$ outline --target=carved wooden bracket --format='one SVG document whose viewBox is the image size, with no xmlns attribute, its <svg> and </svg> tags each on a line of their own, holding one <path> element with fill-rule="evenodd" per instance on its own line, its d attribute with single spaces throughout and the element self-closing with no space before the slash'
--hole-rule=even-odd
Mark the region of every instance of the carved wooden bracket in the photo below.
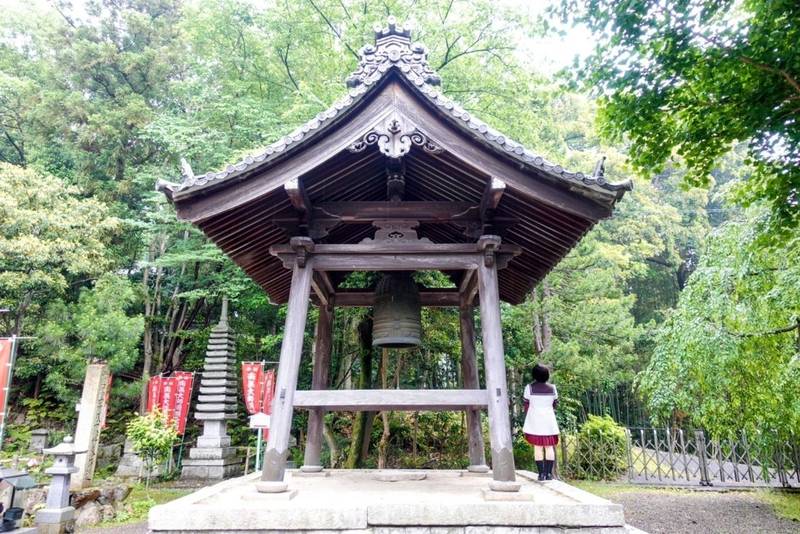
<svg viewBox="0 0 800 534">
<path fill-rule="evenodd" d="M 495 252 L 499 249 L 501 241 L 501 237 L 494 235 L 484 235 L 479 238 L 477 244 L 479 250 L 483 251 L 484 257 L 484 265 L 487 267 L 493 267 L 495 264 Z"/>
<path fill-rule="evenodd" d="M 408 153 L 412 145 L 418 146 L 427 152 L 437 154 L 443 151 L 442 147 L 418 130 L 416 126 L 399 114 L 393 113 L 383 122 L 368 132 L 360 139 L 347 147 L 349 151 L 354 153 L 363 151 L 370 145 L 377 144 L 380 152 L 391 158 L 399 158 Z"/>
<path fill-rule="evenodd" d="M 309 255 L 314 249 L 314 243 L 311 238 L 299 236 L 290 238 L 290 246 L 296 253 L 296 262 L 299 267 L 304 268 L 306 264 Z"/>
<path fill-rule="evenodd" d="M 377 229 L 374 238 L 366 238 L 361 241 L 362 244 L 371 243 L 413 244 L 426 243 L 432 243 L 428 238 L 419 238 L 414 228 L 419 225 L 417 221 L 405 220 L 380 220 L 372 222 Z"/>
</svg>

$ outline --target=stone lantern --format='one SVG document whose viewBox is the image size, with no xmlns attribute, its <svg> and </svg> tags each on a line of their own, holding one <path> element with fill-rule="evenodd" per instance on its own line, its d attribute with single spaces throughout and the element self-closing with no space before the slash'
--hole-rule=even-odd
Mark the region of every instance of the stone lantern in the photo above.
<svg viewBox="0 0 800 534">
<path fill-rule="evenodd" d="M 45 508 L 38 511 L 36 515 L 36 524 L 40 533 L 45 534 L 61 534 L 68 531 L 67 527 L 71 524 L 74 519 L 75 509 L 69 504 L 70 494 L 70 478 L 72 474 L 78 472 L 78 468 L 74 464 L 75 456 L 86 451 L 76 451 L 71 436 L 66 436 L 61 444 L 54 447 L 42 450 L 44 454 L 55 456 L 54 464 L 45 471 L 52 479 L 49 489 Z"/>
</svg>

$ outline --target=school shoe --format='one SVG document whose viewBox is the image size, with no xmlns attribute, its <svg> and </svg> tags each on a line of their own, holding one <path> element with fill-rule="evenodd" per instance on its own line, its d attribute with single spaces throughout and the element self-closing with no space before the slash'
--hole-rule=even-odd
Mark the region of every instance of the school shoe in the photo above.
<svg viewBox="0 0 800 534">
<path fill-rule="evenodd" d="M 554 461 L 550 460 L 544 460 L 544 469 L 545 479 L 543 480 L 553 480 L 552 470 L 553 470 Z"/>
</svg>

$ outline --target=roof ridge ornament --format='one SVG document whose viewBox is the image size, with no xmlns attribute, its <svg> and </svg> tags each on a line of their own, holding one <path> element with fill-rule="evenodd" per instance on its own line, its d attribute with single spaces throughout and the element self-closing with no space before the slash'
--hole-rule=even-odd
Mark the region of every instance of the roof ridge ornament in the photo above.
<svg viewBox="0 0 800 534">
<path fill-rule="evenodd" d="M 359 66 L 346 80 L 347 87 L 354 88 L 364 85 L 368 86 L 378 81 L 386 71 L 394 67 L 400 70 L 417 85 L 439 86 L 442 78 L 429 66 L 427 58 L 427 49 L 423 44 L 411 42 L 411 31 L 409 26 L 397 24 L 395 17 L 391 16 L 387 18 L 387 27 L 375 26 L 375 44 L 361 47 Z"/>
</svg>

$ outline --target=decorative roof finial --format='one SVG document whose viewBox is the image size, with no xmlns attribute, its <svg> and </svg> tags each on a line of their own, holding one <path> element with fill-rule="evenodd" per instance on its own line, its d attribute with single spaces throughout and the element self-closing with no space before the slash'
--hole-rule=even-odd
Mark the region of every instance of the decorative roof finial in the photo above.
<svg viewBox="0 0 800 534">
<path fill-rule="evenodd" d="M 378 24 L 375 28 L 375 44 L 363 46 L 359 53 L 361 57 L 358 69 L 346 79 L 347 87 L 354 88 L 361 86 L 369 86 L 376 82 L 391 68 L 396 68 L 403 72 L 412 82 L 419 86 L 425 85 L 436 86 L 440 85 L 441 79 L 437 73 L 429 66 L 427 59 L 427 49 L 419 43 L 411 43 L 411 28 L 403 24 L 398 25 L 396 19 L 391 16 L 387 20 L 387 26 L 382 28 Z"/>
<path fill-rule="evenodd" d="M 405 41 L 410 42 L 411 30 L 410 26 L 400 24 L 398 27 L 396 19 L 393 15 L 387 18 L 387 27 L 383 27 L 377 23 L 374 27 L 376 44 L 383 39 L 393 36 L 404 38 Z"/>
<path fill-rule="evenodd" d="M 181 158 L 180 161 L 181 167 L 181 171 L 184 178 L 193 179 L 195 176 L 191 167 L 187 160 L 185 158 Z"/>
<path fill-rule="evenodd" d="M 603 180 L 604 182 L 604 178 L 605 168 L 604 163 L 606 159 L 606 156 L 602 156 L 600 160 L 596 164 L 592 177 L 597 181 Z"/>
<path fill-rule="evenodd" d="M 222 303 L 221 313 L 219 322 L 219 326 L 227 326 L 228 318 L 228 300 L 227 296 L 223 296 Z"/>
</svg>

